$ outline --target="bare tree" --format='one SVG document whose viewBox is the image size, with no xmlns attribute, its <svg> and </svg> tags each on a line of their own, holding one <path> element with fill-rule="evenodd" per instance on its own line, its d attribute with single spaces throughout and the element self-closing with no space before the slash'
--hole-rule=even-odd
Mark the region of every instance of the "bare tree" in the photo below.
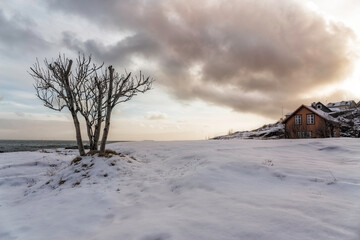
<svg viewBox="0 0 360 240">
<path fill-rule="evenodd" d="M 97 150 L 101 133 L 101 126 L 103 121 L 105 121 L 100 148 L 100 154 L 104 154 L 110 126 L 111 115 L 112 111 L 117 104 L 131 100 L 133 96 L 150 90 L 153 81 L 150 77 L 146 77 L 140 72 L 139 76 L 132 77 L 130 72 L 120 75 L 111 65 L 104 72 L 98 73 L 104 65 L 97 66 L 91 62 L 91 55 L 87 58 L 83 55 L 79 54 L 76 63 L 75 71 L 72 71 L 73 60 L 60 56 L 50 64 L 46 58 L 44 61 L 45 67 L 41 67 L 38 61 L 30 69 L 30 74 L 35 80 L 34 86 L 39 99 L 43 101 L 45 107 L 58 111 L 62 111 L 65 107 L 68 108 L 72 116 L 75 128 L 77 143 L 80 155 L 85 155 L 84 147 L 82 141 L 80 125 L 77 115 L 78 112 L 83 116 L 86 123 L 87 130 L 90 146 L 90 150 Z"/>
<path fill-rule="evenodd" d="M 139 76 L 131 77 L 131 73 L 126 73 L 122 75 L 116 72 L 112 66 L 110 66 L 100 75 L 96 72 L 103 67 L 102 66 L 98 67 L 94 66 L 91 71 L 82 71 L 90 74 L 87 76 L 77 77 L 76 98 L 76 103 L 80 113 L 84 117 L 87 127 L 87 132 L 91 150 L 97 150 L 101 131 L 102 122 L 105 121 L 100 149 L 100 154 L 104 154 L 109 131 L 112 111 L 117 104 L 128 101 L 134 96 L 139 93 L 143 93 L 151 89 L 151 85 L 153 80 L 148 77 L 146 79 L 140 71 Z M 78 60 L 84 68 L 88 68 L 91 61 L 90 57 L 87 61 L 84 57 L 79 58 Z"/>
<path fill-rule="evenodd" d="M 77 115 L 77 111 L 78 111 L 74 92 L 77 82 L 72 76 L 72 70 L 73 61 L 63 56 L 59 55 L 57 59 L 50 63 L 46 58 L 44 61 L 44 67 L 41 66 L 38 61 L 30 68 L 30 74 L 35 80 L 34 88 L 35 87 L 37 97 L 44 103 L 44 106 L 56 111 L 62 111 L 66 107 L 70 111 L 74 124 L 76 135 L 76 139 L 80 155 L 85 155 L 84 146 L 83 146 L 80 128 L 80 124 Z M 81 66 L 77 65 L 77 69 L 81 69 Z"/>
<path fill-rule="evenodd" d="M 110 123 L 112 111 L 117 104 L 131 100 L 133 97 L 139 93 L 144 93 L 151 89 L 153 79 L 150 79 L 150 77 L 146 77 L 140 72 L 139 76 L 132 77 L 130 73 L 125 73 L 123 76 L 116 72 L 112 66 L 109 66 L 107 72 L 105 73 L 103 78 L 106 79 L 108 87 L 107 90 L 107 96 L 105 104 L 106 108 L 105 112 L 106 112 L 105 122 L 100 149 L 100 154 L 104 154 L 108 135 L 110 127 Z"/>
</svg>

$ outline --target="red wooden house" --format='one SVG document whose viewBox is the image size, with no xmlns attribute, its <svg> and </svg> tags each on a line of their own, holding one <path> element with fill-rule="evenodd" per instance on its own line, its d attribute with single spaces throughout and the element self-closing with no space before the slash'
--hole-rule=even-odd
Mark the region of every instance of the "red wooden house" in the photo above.
<svg viewBox="0 0 360 240">
<path fill-rule="evenodd" d="M 339 122 L 334 118 L 330 116 L 328 112 L 325 112 L 315 106 L 311 106 L 301 105 L 282 122 L 285 124 L 285 138 L 316 138 L 335 137 L 339 137 L 340 133 Z"/>
</svg>

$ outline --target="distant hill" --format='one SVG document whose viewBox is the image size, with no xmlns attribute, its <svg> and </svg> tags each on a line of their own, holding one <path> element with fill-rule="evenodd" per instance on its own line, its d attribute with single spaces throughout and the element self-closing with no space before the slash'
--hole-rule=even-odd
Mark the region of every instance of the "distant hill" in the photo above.
<svg viewBox="0 0 360 240">
<path fill-rule="evenodd" d="M 257 129 L 249 131 L 238 131 L 234 133 L 226 135 L 214 137 L 213 140 L 241 139 L 275 139 L 284 138 L 285 132 L 285 128 L 284 124 L 280 121 L 279 122 L 265 125 Z M 340 123 L 340 137 L 360 137 L 360 107 L 357 108 L 335 111 L 329 114 L 337 119 Z"/>
</svg>

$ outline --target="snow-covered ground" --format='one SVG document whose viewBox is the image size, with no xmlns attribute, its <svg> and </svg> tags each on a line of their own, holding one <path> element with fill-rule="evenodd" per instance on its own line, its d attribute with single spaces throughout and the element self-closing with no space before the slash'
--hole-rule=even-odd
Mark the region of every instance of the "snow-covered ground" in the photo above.
<svg viewBox="0 0 360 240">
<path fill-rule="evenodd" d="M 53 239 L 122 239 L 157 240 L 184 239 L 225 240 L 229 239 L 262 240 L 360 240 L 360 139 L 335 139 L 264 140 L 193 141 L 175 142 L 133 142 L 112 144 L 108 147 L 121 153 L 110 158 L 86 157 L 80 162 L 69 164 L 76 157 L 76 152 L 69 150 L 38 152 L 0 153 L 0 239 Z"/>
</svg>

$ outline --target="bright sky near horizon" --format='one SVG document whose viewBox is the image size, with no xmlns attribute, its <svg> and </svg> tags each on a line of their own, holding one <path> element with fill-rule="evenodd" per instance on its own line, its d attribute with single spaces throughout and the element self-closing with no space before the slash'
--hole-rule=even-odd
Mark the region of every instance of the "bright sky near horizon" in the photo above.
<svg viewBox="0 0 360 240">
<path fill-rule="evenodd" d="M 32 79 L 27 72 L 36 59 L 54 58 L 61 52 L 73 58 L 79 51 L 92 55 L 96 61 L 114 65 L 118 70 L 143 71 L 156 79 L 153 90 L 117 107 L 113 117 L 110 140 L 175 140 L 204 139 L 224 134 L 229 130 L 249 130 L 279 120 L 287 112 L 302 104 L 309 104 L 314 101 L 328 102 L 346 100 L 360 100 L 360 64 L 359 57 L 360 16 L 357 12 L 360 7 L 360 0 L 314 0 L 310 1 L 292 0 L 201 0 L 192 2 L 176 0 L 111 0 L 107 1 L 35 0 L 0 1 L 0 139 L 75 139 L 72 123 L 67 112 L 59 113 L 45 108 L 35 96 Z"/>
</svg>

